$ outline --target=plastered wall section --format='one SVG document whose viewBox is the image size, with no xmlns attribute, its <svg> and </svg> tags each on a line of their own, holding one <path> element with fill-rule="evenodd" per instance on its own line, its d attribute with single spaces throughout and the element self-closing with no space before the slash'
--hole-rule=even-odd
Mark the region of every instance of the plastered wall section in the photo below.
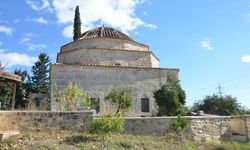
<svg viewBox="0 0 250 150">
<path fill-rule="evenodd" d="M 61 90 L 64 89 L 70 82 L 75 83 L 88 94 L 89 97 L 94 98 L 100 98 L 100 114 L 105 113 L 110 111 L 110 106 L 104 99 L 105 97 L 112 88 L 119 87 L 123 86 L 132 88 L 133 96 L 132 107 L 129 111 L 128 116 L 150 116 L 155 113 L 156 113 L 157 109 L 155 101 L 153 97 L 153 92 L 161 87 L 166 81 L 167 75 L 170 73 L 174 74 L 178 77 L 178 69 L 170 69 L 148 68 L 119 67 L 105 67 L 73 65 L 51 65 L 51 73 L 50 71 L 51 79 L 51 94 L 52 102 L 51 111 L 58 111 L 58 103 L 54 102 L 54 97 L 55 83 L 60 91 Z M 141 112 L 141 98 L 149 98 L 149 112 Z"/>
<path fill-rule="evenodd" d="M 93 112 L 89 111 L 81 112 L 60 112 L 40 111 L 0 111 L 0 131 L 5 131 L 18 130 L 23 131 L 27 130 L 32 131 L 49 131 L 54 130 L 52 131 L 61 130 L 72 130 L 87 131 L 89 128 L 89 123 L 93 118 Z"/>
<path fill-rule="evenodd" d="M 159 62 L 151 52 L 147 51 L 130 51 L 120 50 L 100 49 L 79 49 L 77 50 L 73 50 L 65 52 L 62 52 L 58 53 L 57 59 L 57 63 L 68 64 L 94 64 L 113 65 L 127 66 L 140 67 L 159 67 Z"/>
</svg>

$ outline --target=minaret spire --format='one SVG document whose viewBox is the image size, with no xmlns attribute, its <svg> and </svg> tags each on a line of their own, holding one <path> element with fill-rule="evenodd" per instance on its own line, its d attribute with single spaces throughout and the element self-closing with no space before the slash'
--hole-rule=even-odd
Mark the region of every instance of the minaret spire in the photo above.
<svg viewBox="0 0 250 150">
<path fill-rule="evenodd" d="M 81 23 L 80 14 L 79 7 L 77 4 L 75 11 L 74 26 L 74 27 L 73 31 L 74 29 L 73 33 L 74 33 L 73 39 L 74 41 L 78 39 L 81 35 Z"/>
</svg>

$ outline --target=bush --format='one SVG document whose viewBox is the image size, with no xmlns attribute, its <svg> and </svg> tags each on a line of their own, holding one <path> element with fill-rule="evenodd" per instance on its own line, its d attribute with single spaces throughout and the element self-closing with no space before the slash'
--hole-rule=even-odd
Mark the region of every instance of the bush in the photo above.
<svg viewBox="0 0 250 150">
<path fill-rule="evenodd" d="M 153 92 L 156 103 L 158 106 L 158 116 L 174 116 L 182 114 L 182 115 L 186 113 L 186 109 L 184 105 L 186 101 L 185 102 L 186 96 L 185 92 L 181 87 L 180 82 L 175 75 L 171 74 L 167 77 L 167 82 L 159 89 Z"/>
<path fill-rule="evenodd" d="M 100 117 L 102 118 L 92 120 L 90 124 L 90 132 L 96 134 L 98 134 L 101 139 L 102 144 L 100 148 L 101 149 L 105 149 L 105 136 L 112 133 L 119 133 L 123 131 L 124 131 L 124 118 L 120 116 L 109 114 L 107 115 Z"/>
<path fill-rule="evenodd" d="M 91 121 L 90 126 L 90 132 L 95 134 L 104 135 L 112 133 L 118 133 L 123 131 L 124 129 L 124 118 L 120 116 L 115 116 L 111 114 L 109 114 L 97 119 L 95 119 Z"/>
<path fill-rule="evenodd" d="M 229 95 L 221 96 L 215 94 L 211 96 L 207 96 L 202 100 L 196 103 L 192 106 L 192 111 L 196 111 L 203 110 L 205 113 L 210 114 L 225 116 L 234 115 L 244 114 L 248 113 L 248 110 L 247 110 L 238 103 L 237 99 Z"/>
<path fill-rule="evenodd" d="M 54 98 L 55 96 L 55 101 L 58 102 L 60 111 L 76 111 L 77 109 L 78 104 L 79 100 L 80 99 L 85 96 L 85 100 L 87 96 L 86 94 L 83 90 L 78 88 L 77 84 L 72 83 L 70 82 L 64 90 L 60 91 L 57 88 L 56 83 L 55 86 L 55 93 Z"/>
<path fill-rule="evenodd" d="M 171 126 L 170 128 L 173 132 L 174 131 L 176 137 L 178 142 L 182 144 L 183 143 L 184 143 L 183 135 L 183 131 L 184 129 L 188 124 L 188 120 L 185 118 L 181 116 L 178 116 L 178 117 L 175 121 Z"/>
</svg>

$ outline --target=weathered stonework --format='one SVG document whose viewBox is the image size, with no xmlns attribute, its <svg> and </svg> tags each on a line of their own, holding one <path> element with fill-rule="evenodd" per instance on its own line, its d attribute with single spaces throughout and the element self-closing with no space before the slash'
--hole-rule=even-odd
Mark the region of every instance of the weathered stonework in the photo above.
<svg viewBox="0 0 250 150">
<path fill-rule="evenodd" d="M 89 97 L 98 97 L 100 100 L 100 108 L 101 114 L 104 113 L 109 112 L 110 106 L 104 100 L 105 95 L 114 87 L 125 86 L 132 88 L 133 96 L 132 108 L 127 115 L 130 116 L 150 116 L 157 111 L 156 105 L 153 96 L 153 92 L 166 82 L 166 78 L 169 73 L 178 74 L 178 70 L 176 69 L 143 68 L 119 67 L 92 66 L 91 66 L 85 65 L 51 65 L 51 74 L 53 75 L 51 78 L 51 94 L 52 100 L 54 96 L 55 83 L 59 90 L 65 88 L 69 82 L 75 83 L 89 95 Z M 149 112 L 141 112 L 141 98 L 149 98 Z M 58 105 L 54 100 L 51 104 L 53 111 L 58 110 Z"/>
<path fill-rule="evenodd" d="M 89 131 L 89 124 L 92 119 L 99 119 L 97 118 L 93 118 L 93 112 L 89 111 L 81 112 L 60 112 L 38 111 L 0 111 L 0 139 L 4 137 L 5 133 L 17 133 L 20 131 L 57 131 L 64 130 L 85 131 Z M 244 141 L 249 140 L 250 122 L 250 116 L 186 116 L 189 122 L 188 126 L 184 130 L 184 137 L 185 137 L 196 142 L 216 142 L 236 140 L 239 141 Z M 171 125 L 177 117 L 125 117 L 125 134 L 140 135 L 165 136 L 169 134 L 169 130 Z"/>
<path fill-rule="evenodd" d="M 157 59 L 158 58 L 155 58 L 151 52 L 147 51 L 143 52 L 139 51 L 116 50 L 105 49 L 77 49 L 79 50 L 75 50 L 64 52 L 62 52 L 58 53 L 57 60 L 58 63 L 67 64 L 100 64 L 114 66 L 118 65 L 119 66 L 140 67 L 152 67 L 156 68 L 159 67 L 159 63 Z"/>
<path fill-rule="evenodd" d="M 100 114 L 106 113 L 112 109 L 111 105 L 103 100 L 106 94 L 113 88 L 121 86 L 131 87 L 133 92 L 132 109 L 125 115 L 132 116 L 152 116 L 157 110 L 153 96 L 154 91 L 160 88 L 161 85 L 165 84 L 167 76 L 171 73 L 178 77 L 179 70 L 175 69 L 159 68 L 159 60 L 149 48 L 147 45 L 141 44 L 135 41 L 123 33 L 112 28 L 104 27 L 105 26 L 92 29 L 85 32 L 79 37 L 79 39 L 62 46 L 57 56 L 57 60 L 55 65 L 51 65 L 50 78 L 51 76 L 51 94 L 52 104 L 51 111 L 58 111 L 58 105 L 54 100 L 55 83 L 59 90 L 63 90 L 71 82 L 76 83 L 80 88 L 85 90 L 90 98 L 98 98 L 100 101 Z"/>
<path fill-rule="evenodd" d="M 191 116 L 186 117 L 189 121 L 189 125 L 184 129 L 184 136 L 189 139 L 198 142 L 209 142 L 213 141 L 216 142 L 236 140 L 239 141 L 245 141 L 249 139 L 249 135 L 250 127 L 249 129 L 250 121 L 250 117 L 248 116 Z M 125 119 L 125 133 L 129 134 L 140 135 L 149 135 L 160 136 L 167 135 L 170 127 L 177 117 L 129 117 Z M 244 124 L 247 128 L 240 129 Z M 235 121 L 238 120 L 238 122 Z"/>
<path fill-rule="evenodd" d="M 89 111 L 83 112 L 61 112 L 39 111 L 0 111 L 0 131 L 6 131 L 21 130 L 19 131 L 28 130 L 35 131 L 62 130 L 72 130 L 87 131 L 89 127 L 89 123 L 93 118 L 93 112 Z"/>
</svg>

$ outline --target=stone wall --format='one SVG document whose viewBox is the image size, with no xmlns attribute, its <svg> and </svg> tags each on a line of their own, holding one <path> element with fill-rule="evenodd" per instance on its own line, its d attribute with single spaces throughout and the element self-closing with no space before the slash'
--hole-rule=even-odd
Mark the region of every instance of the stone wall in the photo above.
<svg viewBox="0 0 250 150">
<path fill-rule="evenodd" d="M 60 112 L 38 111 L 0 111 L 0 131 L 23 131 L 27 130 L 34 131 L 46 131 L 67 130 L 88 131 L 89 127 L 89 123 L 93 118 L 93 111 L 75 112 Z M 184 131 L 184 136 L 187 138 L 197 142 L 208 142 L 213 141 L 217 142 L 222 141 L 227 141 L 234 140 L 245 141 L 250 139 L 250 116 L 189 116 L 185 117 L 189 120 L 189 124 Z M 168 134 L 167 130 L 168 131 L 172 123 L 175 121 L 176 117 L 125 117 L 125 134 L 142 135 L 164 136 Z"/>
<path fill-rule="evenodd" d="M 98 64 L 115 66 L 116 65 L 122 66 L 141 67 L 159 67 L 159 62 L 155 56 L 149 51 L 137 51 L 121 50 L 101 49 L 79 49 L 77 50 L 73 50 L 65 52 L 62 52 L 58 53 L 57 58 L 57 63 L 68 64 Z"/>
<path fill-rule="evenodd" d="M 40 130 L 44 131 L 49 130 L 81 130 L 85 131 L 88 130 L 88 126 L 89 122 L 93 119 L 93 112 L 91 111 L 79 112 L 60 112 L 40 111 L 0 111 L 0 131 L 21 130 L 36 130 L 34 131 Z"/>
<path fill-rule="evenodd" d="M 99 98 L 100 102 L 100 113 L 105 113 L 110 111 L 110 105 L 104 101 L 106 94 L 113 88 L 122 86 L 131 87 L 133 92 L 132 108 L 131 108 L 127 116 L 152 116 L 153 113 L 157 111 L 157 107 L 154 100 L 153 95 L 153 91 L 159 89 L 162 85 L 166 83 L 166 80 L 169 73 L 172 73 L 178 76 L 178 69 L 171 69 L 149 68 L 123 67 L 107 67 L 101 66 L 67 65 L 51 65 L 51 100 L 52 98 L 51 109 L 53 111 L 58 111 L 58 105 L 53 99 L 54 95 L 55 83 L 59 90 L 65 89 L 69 82 L 76 83 L 78 87 L 84 90 L 90 98 Z M 149 112 L 141 112 L 141 98 L 149 98 Z"/>
<path fill-rule="evenodd" d="M 188 138 L 197 142 L 224 141 L 234 140 L 243 141 L 249 139 L 250 123 L 250 116 L 238 116 L 234 117 L 230 116 L 188 116 L 189 124 L 184 131 L 184 135 Z M 129 134 L 142 135 L 154 135 L 159 136 L 166 135 L 169 128 L 176 118 L 177 117 L 154 117 L 156 118 L 148 117 L 129 117 L 125 119 L 125 132 Z M 240 128 L 244 126 L 244 128 Z"/>
</svg>

